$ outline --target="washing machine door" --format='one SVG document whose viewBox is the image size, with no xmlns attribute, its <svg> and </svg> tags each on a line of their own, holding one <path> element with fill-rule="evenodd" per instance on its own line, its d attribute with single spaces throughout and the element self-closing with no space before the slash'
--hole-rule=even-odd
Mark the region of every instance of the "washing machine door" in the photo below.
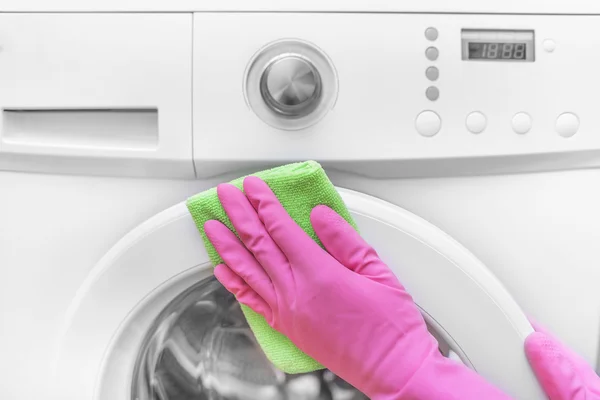
<svg viewBox="0 0 600 400">
<path fill-rule="evenodd" d="M 55 376 L 57 398 L 82 400 L 277 399 L 360 399 L 358 395 L 326 372 L 299 377 L 287 377 L 268 363 L 256 345 L 234 300 L 212 277 L 211 266 L 200 236 L 185 205 L 181 203 L 155 216 L 128 234 L 99 262 L 80 289 L 69 310 L 59 348 Z M 447 345 L 463 362 L 516 399 L 545 399 L 524 355 L 523 341 L 533 330 L 522 310 L 493 274 L 472 254 L 447 234 L 415 215 L 389 203 L 357 192 L 338 189 L 357 223 L 363 236 L 378 252 L 413 296 L 443 348 Z"/>
</svg>

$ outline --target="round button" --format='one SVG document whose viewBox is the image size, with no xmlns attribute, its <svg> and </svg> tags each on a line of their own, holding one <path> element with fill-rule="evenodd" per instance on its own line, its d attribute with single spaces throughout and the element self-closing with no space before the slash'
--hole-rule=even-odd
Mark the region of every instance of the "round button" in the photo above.
<svg viewBox="0 0 600 400">
<path fill-rule="evenodd" d="M 512 126 L 514 131 L 519 134 L 524 134 L 528 132 L 531 128 L 532 124 L 532 119 L 527 113 L 521 112 L 514 115 L 512 119 Z"/>
<path fill-rule="evenodd" d="M 543 47 L 546 52 L 552 52 L 554 51 L 556 47 L 556 43 L 551 39 L 547 39 L 543 41 L 542 45 Z"/>
<path fill-rule="evenodd" d="M 577 132 L 580 124 L 579 119 L 575 114 L 567 112 L 559 115 L 556 121 L 556 130 L 559 135 L 566 138 L 571 137 Z"/>
<path fill-rule="evenodd" d="M 426 70 L 426 77 L 431 81 L 436 81 L 439 77 L 439 71 L 437 67 L 431 66 L 433 67 L 428 67 Z"/>
<path fill-rule="evenodd" d="M 430 27 L 425 30 L 425 36 L 427 40 L 434 41 L 438 38 L 438 33 L 437 29 L 433 27 Z"/>
<path fill-rule="evenodd" d="M 487 125 L 487 118 L 483 113 L 479 112 L 471 112 L 467 117 L 465 122 L 467 128 L 471 133 L 478 134 L 484 131 Z"/>
<path fill-rule="evenodd" d="M 426 96 L 430 101 L 434 101 L 438 99 L 439 97 L 439 90 L 438 88 L 434 86 L 431 86 L 426 89 Z"/>
<path fill-rule="evenodd" d="M 428 60 L 433 61 L 437 60 L 437 59 L 439 56 L 439 52 L 437 48 L 435 47 L 430 47 L 428 48 L 427 48 L 425 53 Z"/>
<path fill-rule="evenodd" d="M 306 115 L 310 113 L 320 95 L 321 89 L 321 82 L 320 75 L 310 61 L 297 55 L 292 55 L 279 58 L 277 58 L 269 64 L 263 74 L 261 81 L 261 93 L 266 103 L 275 111 L 283 115 L 296 117 Z"/>
<path fill-rule="evenodd" d="M 435 135 L 440 131 L 441 127 L 441 119 L 435 112 L 431 111 L 422 111 L 417 117 L 415 121 L 415 126 L 419 134 L 426 137 L 431 137 Z"/>
</svg>

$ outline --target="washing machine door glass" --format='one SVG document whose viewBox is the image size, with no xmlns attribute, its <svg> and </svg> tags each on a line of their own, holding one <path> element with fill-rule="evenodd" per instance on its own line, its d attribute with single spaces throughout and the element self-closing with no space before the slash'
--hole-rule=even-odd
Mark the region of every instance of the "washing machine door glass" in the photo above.
<svg viewBox="0 0 600 400">
<path fill-rule="evenodd" d="M 171 302 L 158 316 L 149 330 L 140 348 L 133 376 L 132 399 L 149 400 L 300 400 L 363 400 L 365 396 L 327 370 L 307 374 L 287 375 L 276 368 L 268 361 L 255 339 L 236 300 L 212 276 L 191 287 Z"/>
</svg>

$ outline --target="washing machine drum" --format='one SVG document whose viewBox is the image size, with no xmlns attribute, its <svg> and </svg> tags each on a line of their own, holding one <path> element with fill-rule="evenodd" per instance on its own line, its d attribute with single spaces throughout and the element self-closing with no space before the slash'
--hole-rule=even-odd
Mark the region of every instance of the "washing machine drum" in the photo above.
<svg viewBox="0 0 600 400">
<path fill-rule="evenodd" d="M 214 279 L 210 262 L 199 234 L 185 205 L 181 203 L 155 216 L 125 236 L 94 268 L 71 304 L 59 348 L 56 370 L 55 398 L 85 400 L 270 400 L 351 400 L 366 399 L 363 395 L 327 370 L 292 376 L 282 373 L 267 360 L 257 344 L 234 298 Z M 339 189 L 363 236 L 397 275 L 418 304 L 444 355 L 456 358 L 517 399 L 545 399 L 524 356 L 523 344 L 532 329 L 521 309 L 491 272 L 473 255 L 452 238 L 424 220 L 396 206 L 360 193 Z"/>
</svg>

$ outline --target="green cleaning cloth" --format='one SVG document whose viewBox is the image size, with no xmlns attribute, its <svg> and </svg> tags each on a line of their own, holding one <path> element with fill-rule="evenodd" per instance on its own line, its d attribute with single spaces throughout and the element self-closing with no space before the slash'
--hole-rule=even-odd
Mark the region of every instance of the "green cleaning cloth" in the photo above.
<svg viewBox="0 0 600 400">
<path fill-rule="evenodd" d="M 310 211 L 317 205 L 328 205 L 356 228 L 355 224 L 343 201 L 321 166 L 315 160 L 306 162 L 290 164 L 252 174 L 267 183 L 292 218 L 322 247 L 310 223 Z M 320 364 L 297 348 L 287 337 L 270 327 L 263 317 L 246 306 L 241 305 L 242 310 L 252 331 L 267 357 L 276 367 L 289 374 L 305 373 L 324 368 Z M 212 188 L 188 199 L 187 206 L 201 235 L 213 266 L 224 262 L 206 236 L 203 227 L 207 220 L 219 220 L 235 232 L 218 198 L 216 188 Z M 230 182 L 242 190 L 244 176 Z"/>
</svg>

